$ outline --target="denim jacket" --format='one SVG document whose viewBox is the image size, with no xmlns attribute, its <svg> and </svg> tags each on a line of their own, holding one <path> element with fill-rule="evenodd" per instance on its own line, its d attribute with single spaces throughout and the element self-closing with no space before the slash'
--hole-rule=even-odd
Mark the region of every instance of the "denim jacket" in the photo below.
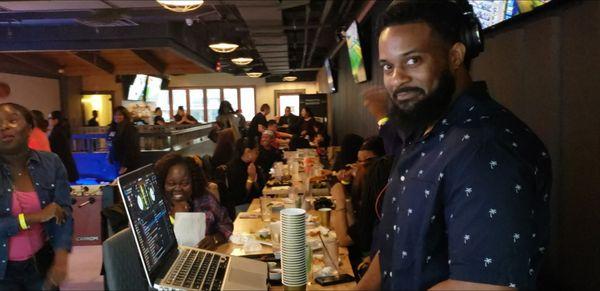
<svg viewBox="0 0 600 291">
<path fill-rule="evenodd" d="M 30 156 L 27 162 L 28 169 L 42 208 L 53 202 L 61 206 L 66 211 L 66 220 L 64 224 L 60 225 L 56 224 L 54 219 L 44 223 L 44 229 L 48 239 L 54 249 L 63 249 L 70 251 L 72 244 L 73 222 L 71 205 L 70 200 L 70 187 L 65 168 L 57 155 L 53 153 L 31 150 Z M 8 243 L 9 237 L 16 235 L 19 231 L 19 225 L 18 218 L 11 214 L 13 185 L 8 165 L 0 162 L 0 279 L 4 278 L 6 270 L 8 257 Z"/>
</svg>

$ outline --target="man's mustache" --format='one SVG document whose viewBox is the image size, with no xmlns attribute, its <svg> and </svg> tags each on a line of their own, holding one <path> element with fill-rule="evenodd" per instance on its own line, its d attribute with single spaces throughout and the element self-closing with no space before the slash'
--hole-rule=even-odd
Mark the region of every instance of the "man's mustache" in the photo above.
<svg viewBox="0 0 600 291">
<path fill-rule="evenodd" d="M 392 97 L 402 93 L 413 93 L 425 95 L 425 91 L 423 89 L 416 87 L 406 87 L 402 88 L 394 89 Z"/>
</svg>

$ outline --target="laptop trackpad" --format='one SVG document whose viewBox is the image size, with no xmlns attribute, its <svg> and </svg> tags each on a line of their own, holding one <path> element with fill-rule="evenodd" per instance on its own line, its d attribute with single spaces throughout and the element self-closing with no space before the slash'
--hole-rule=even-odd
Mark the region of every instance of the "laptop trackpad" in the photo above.
<svg viewBox="0 0 600 291">
<path fill-rule="evenodd" d="M 266 282 L 267 278 L 267 268 L 265 263 L 251 260 L 232 257 L 228 278 L 225 280 L 224 289 L 227 290 L 266 290 L 267 288 Z"/>
</svg>

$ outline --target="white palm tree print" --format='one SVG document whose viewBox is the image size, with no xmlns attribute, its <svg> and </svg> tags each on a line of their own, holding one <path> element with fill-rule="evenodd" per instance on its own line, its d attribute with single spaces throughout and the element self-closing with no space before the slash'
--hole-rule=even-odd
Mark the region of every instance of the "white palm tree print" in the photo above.
<svg viewBox="0 0 600 291">
<path fill-rule="evenodd" d="M 512 237 L 513 237 L 513 241 L 515 244 L 517 240 L 520 239 L 520 234 L 518 233 L 514 233 Z"/>
<path fill-rule="evenodd" d="M 424 191 L 425 197 L 426 198 L 428 198 L 430 194 L 430 190 L 426 190 Z"/>
<path fill-rule="evenodd" d="M 428 262 L 431 260 L 431 256 L 427 256 L 426 259 L 426 263 L 430 263 Z"/>
<path fill-rule="evenodd" d="M 407 252 L 406 251 L 402 251 L 402 258 L 405 258 L 407 256 Z"/>
<path fill-rule="evenodd" d="M 515 189 L 515 193 L 517 193 L 517 194 L 522 190 L 522 186 L 518 184 L 516 184 L 514 188 Z"/>
<path fill-rule="evenodd" d="M 469 197 L 470 197 L 470 195 L 472 192 L 472 188 L 468 187 L 465 189 L 466 196 Z"/>
<path fill-rule="evenodd" d="M 444 135 L 443 133 L 438 136 L 439 137 L 439 141 L 441 141 L 443 138 L 444 140 L 445 134 Z"/>
<path fill-rule="evenodd" d="M 509 283 L 509 287 L 512 288 L 516 288 L 516 284 L 512 283 Z"/>
<path fill-rule="evenodd" d="M 490 218 L 493 218 L 493 215 L 497 214 L 497 210 L 492 208 L 493 209 L 491 209 L 488 211 Z"/>
<path fill-rule="evenodd" d="M 470 236 L 471 235 L 467 234 L 463 236 L 464 240 L 464 244 L 466 244 L 469 239 L 470 241 Z"/>
<path fill-rule="evenodd" d="M 469 140 L 470 138 L 471 137 L 467 134 L 466 134 L 462 137 L 461 141 Z"/>
<path fill-rule="evenodd" d="M 491 258 L 485 258 L 484 261 L 484 266 L 486 267 L 493 262 Z"/>
<path fill-rule="evenodd" d="M 411 216 L 409 215 L 413 213 L 413 211 L 410 207 L 407 211 L 407 216 Z"/>
<path fill-rule="evenodd" d="M 489 162 L 490 168 L 491 169 L 493 170 L 498 165 L 497 161 L 493 160 Z"/>
</svg>

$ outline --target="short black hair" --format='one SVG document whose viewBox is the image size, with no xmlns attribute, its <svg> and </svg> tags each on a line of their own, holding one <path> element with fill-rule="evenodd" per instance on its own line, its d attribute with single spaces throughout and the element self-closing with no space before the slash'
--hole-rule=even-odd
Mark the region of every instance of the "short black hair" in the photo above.
<svg viewBox="0 0 600 291">
<path fill-rule="evenodd" d="M 383 140 L 381 137 L 377 136 L 373 136 L 366 139 L 364 141 L 360 149 L 361 150 L 372 151 L 376 156 L 380 157 L 385 155 L 385 150 Z"/>
<path fill-rule="evenodd" d="M 444 42 L 450 46 L 457 42 L 461 42 L 461 30 L 464 26 L 466 22 L 462 7 L 469 4 L 459 0 L 452 1 L 450 0 L 403 0 L 401 1 L 394 1 L 378 19 L 379 35 L 386 28 L 391 26 L 421 22 L 428 24 L 431 28 Z M 465 55 L 464 63 L 468 69 L 471 59 Z"/>
<path fill-rule="evenodd" d="M 272 119 L 268 121 L 267 126 L 276 125 L 277 123 L 278 122 L 273 119 Z"/>
<path fill-rule="evenodd" d="M 193 157 L 185 156 L 175 153 L 168 153 L 155 163 L 154 167 L 157 174 L 159 186 L 162 191 L 164 189 L 166 178 L 170 169 L 176 165 L 183 165 L 188 171 L 190 175 L 192 186 L 192 199 L 205 195 L 207 192 L 206 188 L 208 184 L 208 180 L 202 167 L 195 161 Z M 165 197 L 170 200 L 173 197 Z"/>
<path fill-rule="evenodd" d="M 0 107 L 7 106 L 11 107 L 20 112 L 21 114 L 24 118 L 26 122 L 30 127 L 32 130 L 35 126 L 33 116 L 29 110 L 25 107 L 19 104 L 8 102 L 10 103 L 4 103 L 0 104 Z"/>
<path fill-rule="evenodd" d="M 265 103 L 261 105 L 260 110 L 261 111 L 270 110 L 270 106 L 267 104 Z"/>
</svg>

